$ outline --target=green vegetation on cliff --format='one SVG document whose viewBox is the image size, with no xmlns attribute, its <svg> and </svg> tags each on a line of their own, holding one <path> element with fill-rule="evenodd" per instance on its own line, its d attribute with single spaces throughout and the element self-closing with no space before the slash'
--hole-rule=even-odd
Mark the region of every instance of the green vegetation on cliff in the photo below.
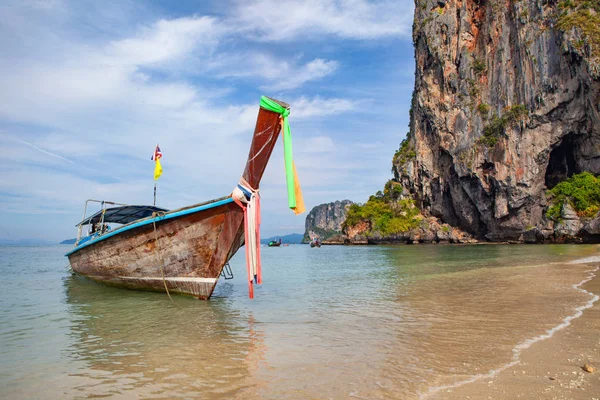
<svg viewBox="0 0 600 400">
<path fill-rule="evenodd" d="M 528 116 L 529 112 L 525 106 L 520 104 L 505 109 L 505 113 L 500 117 L 494 115 L 488 125 L 485 126 L 483 130 L 483 135 L 479 140 L 480 143 L 490 148 L 494 147 L 502 135 L 505 135 L 505 128 L 509 125 Z"/>
<path fill-rule="evenodd" d="M 590 218 L 595 216 L 600 209 L 600 179 L 589 172 L 583 172 L 583 173 L 575 175 L 560 183 L 553 188 L 547 191 L 551 205 L 548 209 L 546 215 L 548 218 L 556 221 L 560 221 L 562 207 L 565 201 L 569 203 L 581 217 L 585 217 Z"/>
<path fill-rule="evenodd" d="M 487 118 L 487 114 L 489 113 L 490 107 L 487 103 L 481 103 L 477 106 L 477 110 L 483 118 Z"/>
<path fill-rule="evenodd" d="M 412 159 L 416 158 L 416 153 L 409 141 L 407 134 L 407 138 L 402 141 L 399 148 L 396 152 L 393 159 L 394 164 L 398 163 L 403 164 Z"/>
<path fill-rule="evenodd" d="M 480 75 L 486 71 L 487 70 L 487 66 L 486 65 L 485 60 L 478 58 L 474 58 L 473 63 L 473 69 L 475 73 L 475 74 Z"/>
<path fill-rule="evenodd" d="M 375 195 L 370 197 L 366 203 L 361 205 L 357 204 L 352 204 L 348 210 L 347 217 L 343 225 L 344 229 L 358 224 L 362 222 L 366 222 L 370 224 L 371 230 L 365 233 L 368 235 L 376 231 L 384 235 L 390 235 L 405 232 L 417 227 L 420 221 L 420 212 L 411 199 L 398 199 L 399 194 L 402 192 L 401 187 L 398 183 L 392 181 L 388 181 L 385 186 L 384 193 L 380 191 Z"/>
<path fill-rule="evenodd" d="M 330 239 L 333 237 L 341 234 L 340 232 L 328 230 L 322 228 L 316 227 L 311 227 L 310 230 L 312 232 L 322 241 Z M 309 243 L 312 239 L 310 236 L 308 231 L 303 235 L 302 239 L 302 243 Z"/>
<path fill-rule="evenodd" d="M 600 0 L 567 0 L 559 2 L 558 7 L 561 11 L 557 19 L 557 27 L 566 32 L 574 28 L 578 29 L 581 33 L 584 39 L 591 48 L 591 53 L 593 57 L 600 57 Z M 586 43 L 582 41 L 573 43 L 575 47 L 582 47 Z"/>
</svg>

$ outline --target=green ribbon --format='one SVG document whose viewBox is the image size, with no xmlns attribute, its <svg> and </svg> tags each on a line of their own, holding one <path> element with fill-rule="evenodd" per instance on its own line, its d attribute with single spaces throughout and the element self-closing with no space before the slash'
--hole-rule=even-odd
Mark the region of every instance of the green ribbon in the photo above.
<svg viewBox="0 0 600 400">
<path fill-rule="evenodd" d="M 289 109 L 282 106 L 266 96 L 261 96 L 260 106 L 265 109 L 280 114 L 283 118 L 283 127 L 284 157 L 288 198 L 288 204 L 289 208 L 294 209 L 296 205 L 295 185 L 293 169 L 292 141 L 291 132 L 287 118 L 290 113 Z"/>
</svg>

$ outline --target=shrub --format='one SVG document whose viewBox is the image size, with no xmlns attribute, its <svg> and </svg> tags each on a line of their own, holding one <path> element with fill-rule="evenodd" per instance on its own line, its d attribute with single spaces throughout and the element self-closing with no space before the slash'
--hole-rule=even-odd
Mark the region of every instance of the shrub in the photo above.
<svg viewBox="0 0 600 400">
<path fill-rule="evenodd" d="M 559 3 L 558 6 L 559 9 L 570 9 L 575 8 L 575 3 L 571 0 L 567 0 Z"/>
<path fill-rule="evenodd" d="M 477 58 L 474 58 L 473 65 L 473 69 L 475 73 L 475 74 L 479 75 L 486 71 L 487 67 L 485 61 L 481 59 Z"/>
<path fill-rule="evenodd" d="M 344 229 L 362 222 L 370 222 L 372 229 L 379 232 L 384 235 L 395 234 L 405 232 L 418 226 L 419 222 L 419 211 L 415 206 L 413 201 L 407 199 L 396 202 L 389 203 L 384 199 L 372 195 L 365 204 L 361 205 L 355 204 L 350 206 L 348 210 L 347 217 L 344 223 Z M 373 232 L 367 232 L 368 235 Z"/>
<path fill-rule="evenodd" d="M 555 203 L 557 204 L 552 204 L 548 209 L 546 213 L 547 218 L 548 218 L 555 221 L 562 221 L 561 214 L 562 207 L 562 203 Z"/>
<path fill-rule="evenodd" d="M 476 97 L 479 95 L 480 91 L 474 79 L 469 78 L 466 80 L 469 86 L 469 95 L 472 97 Z"/>
<path fill-rule="evenodd" d="M 483 136 L 479 140 L 480 142 L 490 148 L 494 147 L 499 140 L 500 136 L 504 134 L 504 129 L 506 124 L 505 120 L 494 115 L 490 123 L 484 127 Z"/>
<path fill-rule="evenodd" d="M 484 127 L 483 131 L 483 135 L 479 140 L 480 143 L 485 145 L 490 148 L 495 146 L 501 136 L 505 134 L 505 129 L 508 125 L 513 123 L 528 116 L 528 109 L 523 105 L 516 105 L 506 109 L 503 117 L 493 116 L 489 124 Z"/>
<path fill-rule="evenodd" d="M 551 204 L 546 213 L 547 218 L 557 221 L 560 220 L 562 205 L 567 201 L 581 217 L 585 217 L 590 218 L 595 216 L 600 209 L 600 179 L 589 172 L 584 172 L 580 174 L 574 175 L 566 180 L 561 182 L 553 188 L 547 191 Z"/>
<path fill-rule="evenodd" d="M 403 164 L 412 159 L 416 158 L 416 153 L 412 146 L 410 143 L 408 137 L 401 142 L 400 148 L 396 152 L 393 159 L 394 163 L 398 163 Z"/>
<path fill-rule="evenodd" d="M 387 201 L 394 200 L 400 197 L 400 196 L 403 192 L 403 189 L 401 184 L 393 180 L 388 180 L 384 186 L 383 197 L 383 199 Z"/>
<path fill-rule="evenodd" d="M 558 16 L 556 26 L 561 30 L 566 32 L 574 28 L 579 29 L 584 37 L 591 45 L 593 57 L 600 57 L 600 0 L 568 0 L 559 3 L 558 7 L 561 12 Z M 581 43 L 574 43 L 574 46 L 581 46 Z"/>
<path fill-rule="evenodd" d="M 507 122 L 513 122 L 523 118 L 527 117 L 529 113 L 527 109 L 524 105 L 520 104 L 508 108 L 505 110 L 504 119 L 505 117 Z"/>
<path fill-rule="evenodd" d="M 490 107 L 488 104 L 484 103 L 480 103 L 477 107 L 477 111 L 483 116 L 487 116 L 488 112 L 489 114 Z"/>
</svg>

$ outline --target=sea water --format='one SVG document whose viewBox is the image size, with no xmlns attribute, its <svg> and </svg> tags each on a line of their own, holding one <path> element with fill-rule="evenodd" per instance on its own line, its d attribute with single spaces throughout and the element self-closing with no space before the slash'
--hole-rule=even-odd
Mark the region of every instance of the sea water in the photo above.
<svg viewBox="0 0 600 400">
<path fill-rule="evenodd" d="M 71 274 L 64 254 L 70 246 L 0 247 L 0 398 L 22 399 L 112 398 L 288 399 L 331 398 L 407 399 L 434 396 L 438 390 L 485 377 L 518 360 L 520 351 L 529 343 L 549 336 L 591 303 L 594 297 L 576 286 L 597 271 L 597 247 L 581 245 L 369 246 L 358 247 L 293 245 L 276 248 L 262 247 L 264 285 L 256 287 L 253 301 L 248 296 L 243 250 L 230 262 L 235 275 L 233 280 L 220 280 L 211 301 L 201 301 L 174 295 L 172 303 L 164 293 L 139 292 L 102 286 Z"/>
</svg>

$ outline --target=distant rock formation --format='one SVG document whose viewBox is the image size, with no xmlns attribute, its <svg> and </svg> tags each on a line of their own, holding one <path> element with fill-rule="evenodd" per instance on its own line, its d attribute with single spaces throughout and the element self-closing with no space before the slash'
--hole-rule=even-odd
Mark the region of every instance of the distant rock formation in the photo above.
<svg viewBox="0 0 600 400">
<path fill-rule="evenodd" d="M 305 231 L 303 243 L 309 243 L 314 237 L 319 237 L 323 244 L 343 244 L 345 238 L 342 233 L 342 225 L 346 218 L 348 208 L 354 203 L 349 200 L 343 200 L 319 205 L 313 208 L 307 215 L 305 225 Z"/>
<path fill-rule="evenodd" d="M 446 243 L 459 244 L 468 244 L 477 243 L 478 241 L 468 234 L 455 227 L 452 227 L 447 224 L 440 224 L 440 221 L 434 217 L 426 218 L 421 216 L 419 226 L 403 232 L 388 234 L 383 234 L 379 231 L 373 229 L 371 225 L 368 221 L 364 221 L 347 228 L 344 236 L 345 244 L 354 245 L 379 244 L 415 244 L 419 243 L 428 244 Z"/>
</svg>

